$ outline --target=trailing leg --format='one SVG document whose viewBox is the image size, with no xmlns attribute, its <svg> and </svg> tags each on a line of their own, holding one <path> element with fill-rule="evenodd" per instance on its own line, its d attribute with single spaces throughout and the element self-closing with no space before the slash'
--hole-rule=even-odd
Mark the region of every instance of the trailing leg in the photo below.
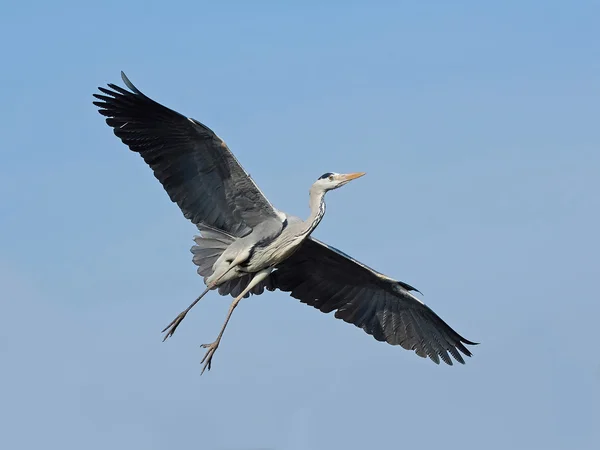
<svg viewBox="0 0 600 450">
<path fill-rule="evenodd" d="M 219 345 L 225 330 L 233 312 L 246 293 L 259 283 L 267 278 L 273 270 L 272 268 L 267 268 L 255 274 L 251 281 L 241 294 L 235 298 L 231 304 L 225 321 L 220 332 L 215 341 L 209 344 L 203 344 L 202 347 L 208 349 L 204 357 L 201 362 L 204 364 L 201 374 L 203 374 L 206 369 L 210 370 L 212 358 Z"/>
</svg>

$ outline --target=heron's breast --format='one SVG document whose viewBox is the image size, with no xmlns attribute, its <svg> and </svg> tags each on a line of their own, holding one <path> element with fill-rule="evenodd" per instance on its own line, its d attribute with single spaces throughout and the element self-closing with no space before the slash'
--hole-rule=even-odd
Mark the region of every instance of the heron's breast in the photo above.
<svg viewBox="0 0 600 450">
<path fill-rule="evenodd" d="M 256 271 L 261 270 L 267 267 L 276 265 L 282 262 L 291 256 L 299 247 L 303 240 L 303 237 L 279 237 L 267 246 L 255 248 L 251 258 L 249 266 Z"/>
</svg>

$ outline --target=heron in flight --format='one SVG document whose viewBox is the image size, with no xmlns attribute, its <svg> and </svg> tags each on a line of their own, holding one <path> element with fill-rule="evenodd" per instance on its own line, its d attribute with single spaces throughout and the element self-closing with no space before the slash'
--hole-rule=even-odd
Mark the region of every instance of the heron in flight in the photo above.
<svg viewBox="0 0 600 450">
<path fill-rule="evenodd" d="M 462 337 L 411 292 L 418 291 L 410 285 L 386 276 L 311 236 L 325 214 L 325 194 L 360 177 L 365 173 L 325 173 L 312 184 L 309 193 L 310 214 L 307 221 L 288 215 L 273 206 L 242 167 L 223 140 L 204 124 L 175 112 L 146 96 L 121 72 L 122 79 L 129 91 L 111 83 L 94 95 L 96 105 L 117 137 L 148 164 L 172 200 L 198 229 L 201 236 L 194 237 L 195 245 L 191 249 L 198 274 L 205 279 L 206 290 L 164 329 L 164 340 L 171 336 L 193 306 L 210 290 L 234 297 L 221 330 L 214 342 L 202 346 L 207 350 L 202 362 L 202 373 L 211 367 L 211 361 L 233 312 L 242 298 L 278 289 L 325 313 L 335 312 L 335 317 L 361 328 L 376 339 L 414 351 L 419 356 L 452 365 L 452 357 L 464 365 L 463 355 L 472 356 L 466 345 L 477 345 Z"/>
</svg>

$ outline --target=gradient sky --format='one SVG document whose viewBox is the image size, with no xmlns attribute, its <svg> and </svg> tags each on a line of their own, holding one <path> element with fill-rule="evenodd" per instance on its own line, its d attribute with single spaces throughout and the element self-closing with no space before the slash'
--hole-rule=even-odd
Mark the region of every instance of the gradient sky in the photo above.
<svg viewBox="0 0 600 450">
<path fill-rule="evenodd" d="M 598 1 L 386 2 L 224 2 L 105 1 L 95 4 L 61 0 L 5 3 L 0 14 L 1 83 L 0 246 L 0 447 L 7 449 L 122 449 L 311 450 L 388 448 L 533 449 L 600 449 L 600 357 L 597 352 L 600 206 L 600 5 Z M 368 175 L 327 196 L 328 213 L 314 235 L 377 269 L 420 288 L 428 305 L 466 338 L 481 342 L 465 366 L 438 366 L 405 350 L 379 343 L 358 329 L 277 292 L 245 300 L 236 311 L 210 371 L 200 378 L 201 344 L 215 339 L 231 300 L 212 293 L 195 308 L 172 339 L 162 344 L 160 330 L 204 288 L 188 253 L 196 229 L 184 219 L 145 164 L 113 135 L 91 102 L 97 86 L 120 82 L 120 69 L 151 98 L 207 124 L 223 138 L 274 204 L 289 213 L 308 216 L 308 186 L 324 172 L 366 171 Z"/>
</svg>

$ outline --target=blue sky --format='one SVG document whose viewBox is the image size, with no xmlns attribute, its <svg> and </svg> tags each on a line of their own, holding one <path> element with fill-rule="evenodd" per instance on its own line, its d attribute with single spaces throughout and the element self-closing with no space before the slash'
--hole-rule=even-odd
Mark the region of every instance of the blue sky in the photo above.
<svg viewBox="0 0 600 450">
<path fill-rule="evenodd" d="M 423 448 L 500 449 L 593 449 L 600 445 L 600 358 L 594 349 L 597 339 L 600 207 L 600 105 L 600 4 L 591 1 L 421 2 L 295 2 L 221 2 L 145 2 L 136 0 L 87 6 L 76 1 L 24 2 L 4 7 L 0 18 L 1 80 L 0 251 L 0 357 L 0 447 L 14 449 L 308 449 Z M 210 372 L 200 377 L 201 344 L 214 340 L 231 300 L 213 293 L 201 302 L 169 341 L 162 344 L 160 330 L 204 288 L 188 253 L 196 230 L 170 201 L 143 161 L 117 140 L 90 102 L 97 86 L 120 82 L 120 69 L 151 98 L 209 125 L 223 138 L 274 204 L 289 213 L 306 216 L 309 185 L 323 172 L 367 171 L 367 176 L 327 196 L 328 213 L 314 235 L 382 272 L 420 288 L 427 303 L 466 338 L 481 342 L 465 366 L 441 367 L 399 348 L 378 343 L 363 332 L 278 292 L 244 300 L 234 315 Z"/>
</svg>

